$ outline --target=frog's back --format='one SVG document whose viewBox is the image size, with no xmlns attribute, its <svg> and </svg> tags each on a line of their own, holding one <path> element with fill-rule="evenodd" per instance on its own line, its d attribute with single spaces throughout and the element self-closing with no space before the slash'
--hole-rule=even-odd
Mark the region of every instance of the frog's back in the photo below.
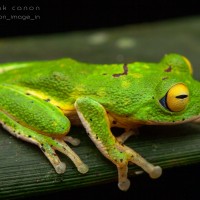
<svg viewBox="0 0 200 200">
<path fill-rule="evenodd" d="M 76 82 L 78 82 L 78 78 L 83 77 L 85 78 L 86 76 L 93 75 L 104 75 L 113 74 L 117 71 L 119 71 L 119 64 L 91 64 L 80 62 L 77 61 L 69 58 L 64 58 L 64 59 L 45 61 L 22 62 L 0 64 L 0 83 L 15 83 L 15 84 L 24 82 L 24 81 L 28 82 L 28 80 L 38 80 L 45 76 L 51 76 L 54 74 L 61 74 L 69 78 L 67 79 L 72 81 L 74 77 L 76 78 Z"/>
<path fill-rule="evenodd" d="M 33 62 L 4 64 L 0 65 L 0 84 L 10 84 L 21 87 L 27 88 L 28 92 L 34 91 L 46 94 L 53 97 L 69 99 L 74 99 L 70 101 L 75 101 L 77 97 L 83 94 L 89 96 L 97 93 L 97 89 L 101 93 L 106 89 L 107 93 L 114 89 L 116 94 L 116 88 L 130 83 L 131 82 L 136 82 L 144 80 L 144 76 L 148 76 L 149 72 L 153 73 L 153 68 L 155 68 L 155 64 L 149 63 L 142 63 L 138 62 L 127 64 L 91 64 L 79 62 L 69 58 L 50 61 L 43 61 Z M 156 66 L 156 73 L 158 73 L 158 69 Z M 151 70 L 149 71 L 149 67 Z"/>
<path fill-rule="evenodd" d="M 67 74 L 73 73 L 74 68 L 76 65 L 76 68 L 79 67 L 79 63 L 72 59 L 68 58 L 66 59 L 62 59 L 50 61 L 42 61 L 24 62 L 8 63 L 4 64 L 0 64 L 0 82 L 15 83 L 25 80 L 26 78 L 28 79 L 36 77 L 40 77 L 45 74 L 48 75 L 55 71 L 62 72 L 67 72 Z"/>
</svg>

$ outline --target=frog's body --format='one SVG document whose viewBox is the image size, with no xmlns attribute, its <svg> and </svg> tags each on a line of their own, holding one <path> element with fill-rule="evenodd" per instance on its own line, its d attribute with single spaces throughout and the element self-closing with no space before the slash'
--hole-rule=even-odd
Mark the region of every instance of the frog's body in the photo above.
<svg viewBox="0 0 200 200">
<path fill-rule="evenodd" d="M 0 119 L 3 126 L 11 133 L 20 138 L 36 144 L 40 147 L 53 165 L 58 173 L 63 173 L 65 170 L 65 166 L 56 155 L 54 150 L 58 150 L 64 153 L 71 158 L 81 173 L 87 172 L 87 166 L 80 159 L 64 142 L 64 140 L 72 143 L 77 144 L 77 140 L 64 136 L 69 132 L 70 124 L 78 124 L 82 123 L 91 138 L 101 152 L 117 166 L 119 175 L 119 187 L 123 190 L 127 190 L 129 186 L 129 182 L 127 178 L 127 168 L 128 162 L 133 162 L 140 166 L 149 173 L 151 177 L 156 178 L 161 175 L 161 168 L 157 166 L 155 167 L 146 161 L 133 150 L 122 144 L 125 139 L 131 135 L 138 126 L 146 124 L 173 124 L 196 120 L 199 118 L 200 109 L 197 98 L 199 94 L 199 83 L 191 78 L 191 67 L 187 59 L 179 55 L 171 54 L 164 57 L 160 63 L 146 63 L 138 62 L 127 64 L 118 64 L 106 65 L 81 63 L 70 59 L 65 59 L 50 61 L 0 64 Z M 115 138 L 109 129 L 114 126 L 124 128 L 125 132 L 121 137 Z"/>
</svg>

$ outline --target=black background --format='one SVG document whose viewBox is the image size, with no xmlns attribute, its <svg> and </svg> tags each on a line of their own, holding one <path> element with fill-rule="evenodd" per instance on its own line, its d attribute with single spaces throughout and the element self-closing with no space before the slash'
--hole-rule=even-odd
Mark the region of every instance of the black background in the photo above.
<svg viewBox="0 0 200 200">
<path fill-rule="evenodd" d="M 200 14 L 200 8 L 197 1 L 189 0 L 191 1 L 168 1 L 164 0 L 160 1 L 131 0 L 111 1 L 113 0 L 101 1 L 83 1 L 79 0 L 47 1 L 16 1 L 1 0 L 0 5 L 0 37 L 5 37 L 23 35 L 30 35 L 73 31 L 78 30 L 94 29 L 98 28 L 111 27 L 129 24 L 149 22 L 173 18 L 191 16 Z M 9 19 L 11 15 L 20 18 L 24 16 L 29 16 L 33 19 L 37 16 L 39 16 L 36 20 L 26 20 L 18 19 L 6 20 L 2 18 L 5 16 Z M 12 10 L 13 6 L 16 8 L 18 6 L 22 7 L 27 6 L 30 10 Z M 40 8 L 37 11 L 36 8 Z"/>
</svg>

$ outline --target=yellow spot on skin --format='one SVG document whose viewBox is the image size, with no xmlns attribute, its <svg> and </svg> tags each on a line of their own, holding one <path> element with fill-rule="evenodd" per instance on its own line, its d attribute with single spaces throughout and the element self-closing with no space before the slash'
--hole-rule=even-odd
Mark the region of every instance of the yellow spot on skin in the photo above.
<svg viewBox="0 0 200 200">
<path fill-rule="evenodd" d="M 135 78 L 142 78 L 144 76 L 142 74 L 138 73 L 134 73 L 131 75 Z"/>
<path fill-rule="evenodd" d="M 183 56 L 183 58 L 187 65 L 189 69 L 190 74 L 193 74 L 193 71 L 192 66 L 190 62 L 187 58 Z"/>
<path fill-rule="evenodd" d="M 149 65 L 145 65 L 143 66 L 145 69 L 149 69 L 150 68 Z"/>
<path fill-rule="evenodd" d="M 81 86 L 77 85 L 76 87 L 76 91 L 80 92 L 84 92 L 85 90 L 85 88 L 84 87 L 80 85 Z"/>
<path fill-rule="evenodd" d="M 48 95 L 45 94 L 41 92 L 29 90 L 27 90 L 26 93 L 30 93 L 29 94 L 37 97 L 41 99 L 50 99 L 49 103 L 50 103 L 58 107 L 65 112 L 66 110 L 69 111 L 74 110 L 74 105 L 73 105 L 69 103 L 69 104 L 65 102 L 66 103 L 58 101 L 54 99 Z"/>
<path fill-rule="evenodd" d="M 191 81 L 187 80 L 186 81 L 187 84 L 191 84 Z"/>
<path fill-rule="evenodd" d="M 79 85 L 77 85 L 74 89 L 74 93 L 73 91 L 70 95 L 72 98 L 77 99 L 80 95 L 81 94 L 85 92 L 86 90 L 83 86 Z"/>
<path fill-rule="evenodd" d="M 126 106 L 130 104 L 131 104 L 131 99 L 129 98 L 124 98 L 124 106 Z"/>
<path fill-rule="evenodd" d="M 101 88 L 97 91 L 97 95 L 103 97 L 107 95 L 106 90 L 105 92 L 105 88 Z"/>
<path fill-rule="evenodd" d="M 25 92 L 28 93 L 41 99 L 47 99 L 50 97 L 48 96 L 43 93 L 38 91 L 28 90 Z"/>
<path fill-rule="evenodd" d="M 130 86 L 130 82 L 128 81 L 122 81 L 121 86 L 124 88 L 128 88 Z"/>
</svg>

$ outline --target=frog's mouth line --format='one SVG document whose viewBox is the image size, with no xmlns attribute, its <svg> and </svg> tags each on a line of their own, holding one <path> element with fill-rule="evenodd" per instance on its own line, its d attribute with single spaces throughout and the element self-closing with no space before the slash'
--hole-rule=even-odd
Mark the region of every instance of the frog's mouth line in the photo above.
<svg viewBox="0 0 200 200">
<path fill-rule="evenodd" d="M 191 118 L 177 121 L 165 122 L 153 121 L 149 121 L 146 123 L 144 124 L 147 125 L 175 125 L 182 124 L 190 122 L 195 123 L 200 123 L 200 115 L 196 116 L 195 116 Z"/>
</svg>

